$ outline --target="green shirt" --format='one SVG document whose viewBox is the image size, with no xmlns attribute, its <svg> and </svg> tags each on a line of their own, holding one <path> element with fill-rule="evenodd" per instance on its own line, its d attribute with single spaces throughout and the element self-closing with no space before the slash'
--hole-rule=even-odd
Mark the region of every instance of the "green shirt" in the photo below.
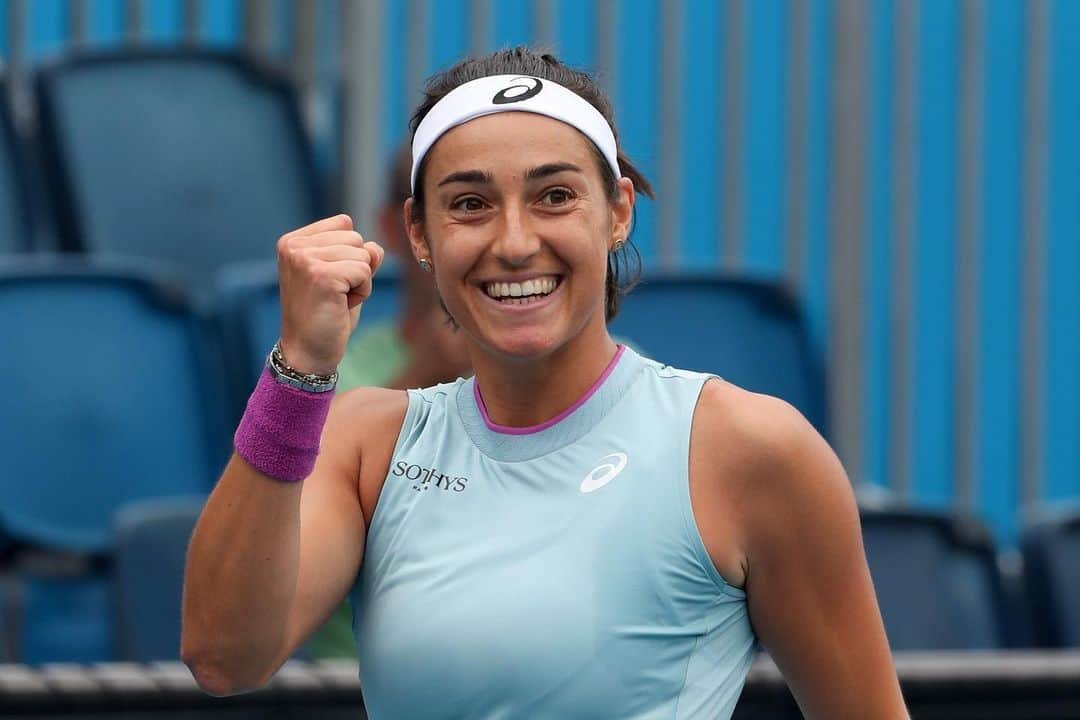
<svg viewBox="0 0 1080 720">
<path fill-rule="evenodd" d="M 374 386 L 385 387 L 404 369 L 408 362 L 408 349 L 401 339 L 395 324 L 384 322 L 366 326 L 350 340 L 338 368 L 339 375 L 338 390 L 343 391 L 362 386 Z"/>
</svg>

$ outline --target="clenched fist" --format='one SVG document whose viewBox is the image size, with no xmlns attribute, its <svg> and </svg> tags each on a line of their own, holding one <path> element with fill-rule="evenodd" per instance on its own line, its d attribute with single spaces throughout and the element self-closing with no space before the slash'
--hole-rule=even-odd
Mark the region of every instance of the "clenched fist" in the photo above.
<svg viewBox="0 0 1080 720">
<path fill-rule="evenodd" d="M 306 373 L 328 374 L 334 371 L 343 356 L 348 340 L 358 321 L 361 305 L 371 294 L 374 275 L 383 261 L 384 251 L 377 243 L 365 241 L 354 229 L 351 217 L 339 214 L 285 234 L 278 240 L 277 250 L 282 318 L 280 347 L 290 367 Z"/>
</svg>

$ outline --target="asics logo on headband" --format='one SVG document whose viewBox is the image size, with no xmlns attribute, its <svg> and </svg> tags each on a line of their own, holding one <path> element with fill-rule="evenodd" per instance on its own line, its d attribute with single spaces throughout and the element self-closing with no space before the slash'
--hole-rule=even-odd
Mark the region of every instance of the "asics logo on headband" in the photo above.
<svg viewBox="0 0 1080 720">
<path fill-rule="evenodd" d="M 532 80 L 535 84 L 531 86 L 520 84 L 512 85 L 499 91 L 492 99 L 492 103 L 498 105 L 520 102 L 536 96 L 543 89 L 543 84 L 540 79 L 531 77 L 523 76 L 514 80 Z M 522 88 L 526 89 L 524 92 L 520 92 L 510 95 L 510 92 Z"/>
<path fill-rule="evenodd" d="M 602 114 L 581 96 L 550 79 L 541 80 L 535 77 L 506 74 L 480 78 L 466 83 L 449 92 L 428 111 L 415 131 L 412 144 L 413 162 L 410 177 L 411 186 L 415 192 L 419 170 L 425 156 L 440 137 L 449 130 L 476 118 L 496 113 L 516 111 L 545 115 L 574 127 L 592 141 L 601 152 L 616 178 L 621 176 L 618 160 L 618 149 L 612 129 Z"/>
</svg>

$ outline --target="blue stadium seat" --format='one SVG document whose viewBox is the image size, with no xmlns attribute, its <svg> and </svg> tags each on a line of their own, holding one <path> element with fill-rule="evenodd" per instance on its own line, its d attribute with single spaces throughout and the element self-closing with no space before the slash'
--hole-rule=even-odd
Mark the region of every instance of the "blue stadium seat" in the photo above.
<svg viewBox="0 0 1080 720">
<path fill-rule="evenodd" d="M 227 457 L 220 349 L 211 341 L 199 315 L 191 308 L 181 290 L 150 275 L 114 264 L 93 266 L 53 258 L 0 263 L 0 336 L 12 342 L 4 360 L 11 376 L 29 379 L 10 386 L 0 407 L 0 432 L 7 442 L 4 473 L 5 501 L 0 506 L 0 525 L 15 538 L 47 546 L 90 552 L 106 550 L 113 510 L 135 498 L 207 491 Z"/>
<path fill-rule="evenodd" d="M 823 364 L 812 354 L 800 306 L 786 286 L 773 282 L 732 275 L 672 274 L 647 276 L 623 300 L 622 309 L 611 324 L 612 335 L 627 339 L 646 355 L 679 368 L 713 372 L 746 389 L 778 396 L 796 406 L 820 431 L 825 432 L 824 384 Z"/>
<path fill-rule="evenodd" d="M 1028 517 L 1023 530 L 1021 543 L 1028 586 L 1028 594 L 1034 609 L 1032 620 L 1037 643 L 1049 647 L 1080 647 L 1080 504 L 1073 504 L 1053 510 L 1044 510 Z"/>
<path fill-rule="evenodd" d="M 230 362 L 230 379 L 239 396 L 235 398 L 234 415 L 237 420 L 264 364 L 267 355 L 280 333 L 281 313 L 276 262 L 255 262 L 231 266 L 220 273 L 216 283 L 216 304 L 223 344 Z M 376 323 L 395 321 L 399 306 L 400 276 L 389 263 L 376 275 L 373 295 L 363 305 L 359 328 Z"/>
<path fill-rule="evenodd" d="M 0 255 L 23 252 L 31 249 L 31 218 L 27 210 L 29 205 L 25 182 L 26 171 L 22 149 L 6 101 L 8 90 L 5 83 L 0 79 Z"/>
<path fill-rule="evenodd" d="M 144 662 L 178 659 L 181 618 L 181 602 L 186 552 L 191 535 L 206 498 L 202 495 L 137 501 L 125 505 L 117 514 L 114 529 L 113 576 L 112 583 L 116 616 L 116 660 Z"/>
<path fill-rule="evenodd" d="M 17 634 L 21 661 L 108 659 L 110 651 L 108 585 L 97 563 L 67 562 L 66 555 L 100 558 L 109 551 L 113 511 L 132 499 L 209 491 L 227 457 L 222 357 L 203 320 L 178 288 L 146 273 L 114 264 L 89 266 L 72 259 L 38 257 L 0 260 L 0 336 L 10 340 L 4 359 L 10 376 L 24 379 L 9 386 L 0 407 L 0 433 L 5 439 L 5 463 L 0 476 L 0 529 L 36 554 L 52 553 L 48 562 L 17 563 L 21 609 Z"/>
<path fill-rule="evenodd" d="M 864 545 L 891 648 L 895 650 L 955 650 L 1008 648 L 1010 635 L 1001 580 L 991 537 L 985 526 L 976 519 L 927 510 L 862 508 L 861 516 Z"/>
<path fill-rule="evenodd" d="M 276 239 L 285 232 L 316 220 L 323 207 L 309 140 L 300 120 L 297 94 L 283 75 L 245 56 L 192 48 L 123 50 L 67 57 L 38 71 L 35 85 L 46 179 L 53 190 L 62 248 L 92 253 L 155 258 L 186 272 L 188 282 L 206 288 L 218 268 L 231 262 L 273 258 Z"/>
</svg>

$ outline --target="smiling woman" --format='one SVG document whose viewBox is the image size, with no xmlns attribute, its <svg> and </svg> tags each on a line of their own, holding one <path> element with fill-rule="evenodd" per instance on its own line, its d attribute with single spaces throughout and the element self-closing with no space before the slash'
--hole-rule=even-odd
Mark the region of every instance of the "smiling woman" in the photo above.
<svg viewBox="0 0 1080 720">
<path fill-rule="evenodd" d="M 651 189 L 619 149 L 610 106 L 593 79 L 548 56 L 517 48 L 462 62 L 432 80 L 413 121 L 412 195 L 402 208 L 414 256 L 428 272 L 467 346 L 475 377 L 408 392 L 360 387 L 331 401 L 336 366 L 383 255 L 356 233 L 345 215 L 323 220 L 279 239 L 282 337 L 237 429 L 235 454 L 205 509 L 190 546 L 182 655 L 206 690 L 223 695 L 259 686 L 349 592 L 366 710 L 371 718 L 729 718 L 760 640 L 768 647 L 808 718 L 906 718 L 863 552 L 853 494 L 835 455 L 796 410 L 776 399 L 747 392 L 709 375 L 673 369 L 614 342 L 606 329 L 631 278 L 621 276 L 637 193 Z"/>
</svg>

